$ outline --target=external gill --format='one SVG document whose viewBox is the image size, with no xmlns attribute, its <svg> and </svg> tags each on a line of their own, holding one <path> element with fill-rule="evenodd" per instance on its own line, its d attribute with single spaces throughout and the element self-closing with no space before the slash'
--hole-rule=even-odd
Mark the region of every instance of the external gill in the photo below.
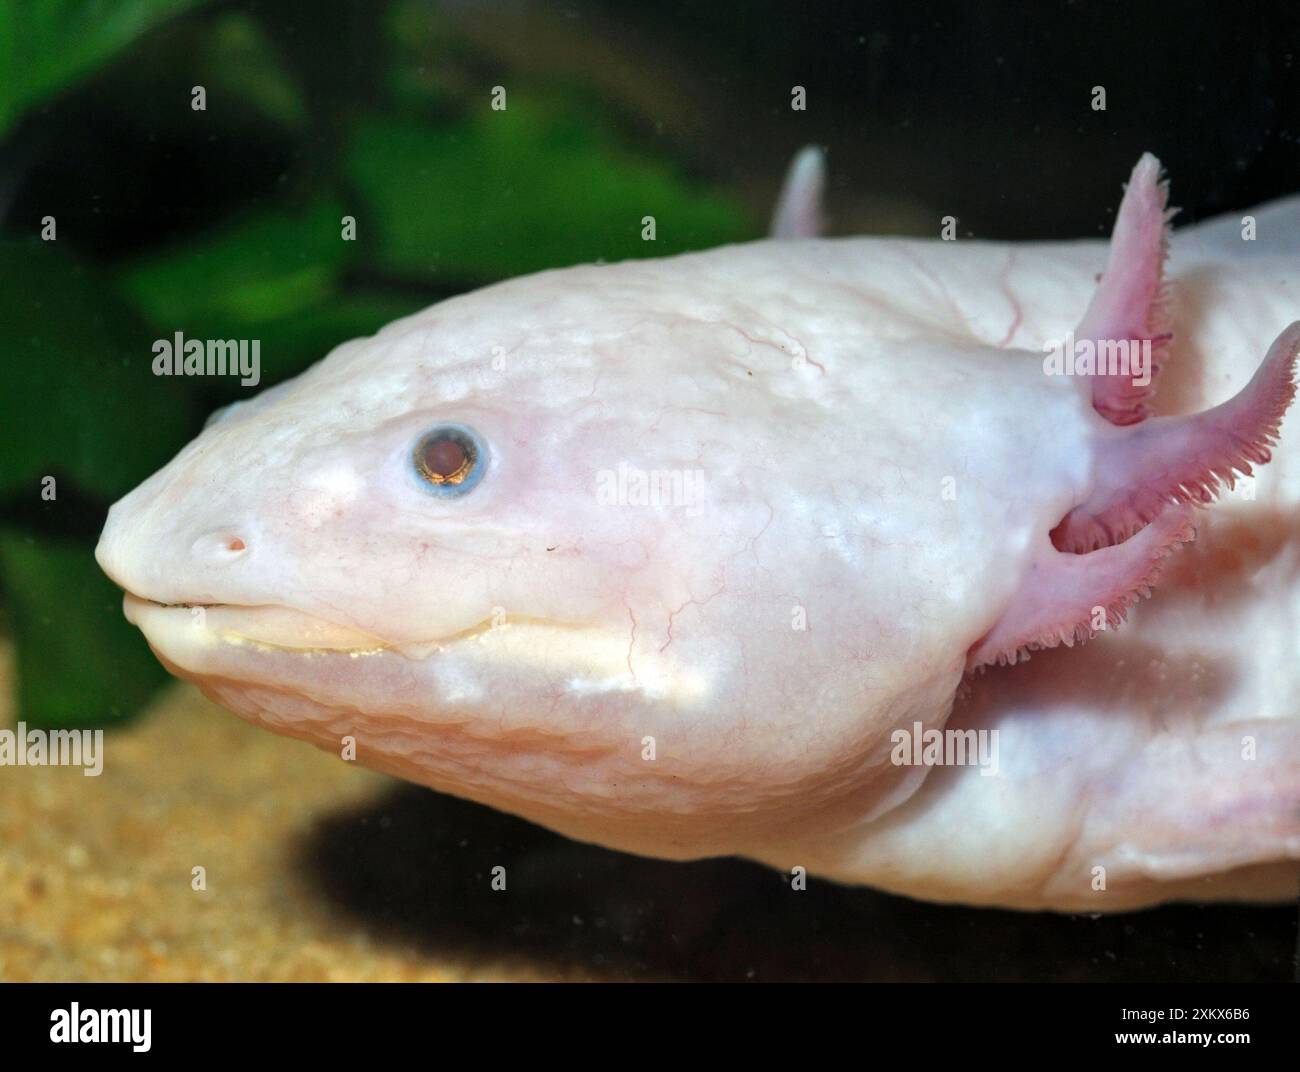
<svg viewBox="0 0 1300 1072">
<path fill-rule="evenodd" d="M 1132 369 L 1100 371 L 1092 377 L 1093 408 L 1114 425 L 1130 425 L 1144 420 L 1172 334 L 1168 314 L 1168 294 L 1162 272 L 1168 249 L 1168 222 L 1176 210 L 1167 209 L 1168 186 L 1161 178 L 1160 162 L 1148 152 L 1139 161 L 1132 173 L 1116 219 L 1106 267 L 1092 299 L 1075 333 L 1075 340 L 1090 342 L 1099 353 L 1117 353 L 1115 342 L 1150 355 L 1150 365 L 1145 376 L 1132 376 Z"/>
<path fill-rule="evenodd" d="M 968 670 L 995 663 L 1014 664 L 1032 651 L 1085 641 L 1105 629 L 1119 627 L 1131 606 L 1149 594 L 1167 558 L 1177 546 L 1194 538 L 1194 529 L 1186 509 L 1172 507 L 1131 540 L 1084 555 L 1065 554 L 1046 544 L 1038 549 L 1013 598 L 1011 606 L 995 626 L 970 649 L 967 659 Z"/>
<path fill-rule="evenodd" d="M 1086 500 L 1071 509 L 1036 549 L 1002 616 L 968 650 L 967 669 L 1017 660 L 1033 649 L 1074 643 L 1121 622 L 1129 606 L 1148 593 L 1165 557 L 1178 545 L 1193 538 L 1192 507 L 1209 504 L 1221 488 L 1270 460 L 1285 412 L 1296 394 L 1296 365 L 1300 358 L 1300 320 L 1278 335 L 1251 381 L 1234 398 L 1201 414 L 1146 420 L 1154 377 L 1133 377 L 1134 370 L 1101 369 L 1090 381 L 1093 408 L 1110 423 L 1099 427 L 1093 453 L 1098 460 Z M 1147 153 L 1134 170 L 1117 219 L 1105 273 L 1075 336 L 1109 353 L 1162 349 L 1169 339 L 1162 268 L 1167 246 L 1166 192 L 1156 159 Z"/>
<path fill-rule="evenodd" d="M 1057 549 L 1081 554 L 1122 542 L 1156 518 L 1170 503 L 1204 505 L 1212 502 L 1224 484 L 1233 488 L 1236 475 L 1251 476 L 1252 466 L 1268 463 L 1284 415 L 1295 394 L 1295 368 L 1300 355 L 1300 320 L 1283 331 L 1246 387 L 1231 399 L 1210 410 L 1194 415 L 1154 419 L 1114 431 L 1098 449 L 1094 488 L 1087 501 L 1070 511 L 1051 535 Z"/>
</svg>

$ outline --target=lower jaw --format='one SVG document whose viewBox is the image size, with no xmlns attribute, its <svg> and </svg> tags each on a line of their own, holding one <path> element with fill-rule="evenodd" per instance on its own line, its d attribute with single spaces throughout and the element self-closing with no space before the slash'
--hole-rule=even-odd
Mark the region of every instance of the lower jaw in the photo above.
<svg viewBox="0 0 1300 1072">
<path fill-rule="evenodd" d="M 204 605 L 164 605 L 126 593 L 124 615 L 143 632 L 153 651 L 181 676 L 243 678 L 259 682 L 328 680 L 338 677 L 385 679 L 423 673 L 449 661 L 489 681 L 505 667 L 515 679 L 532 674 L 549 682 L 562 673 L 571 678 L 570 689 L 578 696 L 640 695 L 649 700 L 670 699 L 677 704 L 698 704 L 709 694 L 709 677 L 677 666 L 668 657 L 654 653 L 639 655 L 636 674 L 629 672 L 628 637 L 623 631 L 589 624 L 520 616 L 499 624 L 489 618 L 423 641 L 389 639 L 282 606 Z M 366 674 L 358 674 L 357 660 L 367 660 Z"/>
<path fill-rule="evenodd" d="M 157 658 L 174 676 L 198 686 L 209 698 L 244 718 L 274 731 L 322 744 L 336 740 L 335 724 L 345 712 L 357 717 L 369 711 L 377 722 L 392 704 L 421 693 L 411 682 L 436 680 L 435 663 L 414 662 L 401 651 L 378 638 L 301 613 L 272 607 L 200 606 L 166 606 L 126 594 L 124 614 L 142 633 Z"/>
<path fill-rule="evenodd" d="M 403 672 L 398 664 L 409 663 L 398 651 L 378 638 L 304 614 L 274 607 L 194 606 L 165 606 L 127 594 L 124 600 L 124 616 L 140 629 L 154 654 L 175 676 L 195 683 L 211 696 L 210 685 L 231 694 L 269 690 L 287 697 L 295 695 L 310 705 L 320 700 L 347 703 L 366 681 L 387 681 Z M 243 716 L 253 714 L 247 704 L 223 703 Z M 366 674 L 358 674 L 360 659 L 369 663 Z"/>
</svg>

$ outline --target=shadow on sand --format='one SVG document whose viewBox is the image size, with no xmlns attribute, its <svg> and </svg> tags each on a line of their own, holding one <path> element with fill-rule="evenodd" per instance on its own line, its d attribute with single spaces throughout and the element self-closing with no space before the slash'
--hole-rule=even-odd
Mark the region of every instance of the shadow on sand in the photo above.
<svg viewBox="0 0 1300 1072">
<path fill-rule="evenodd" d="M 793 892 L 788 877 L 746 861 L 719 859 L 684 864 L 644 859 L 573 842 L 519 819 L 427 790 L 401 785 L 375 804 L 325 817 L 300 849 L 304 882 L 380 940 L 414 946 L 426 953 L 483 962 L 512 961 L 564 976 L 575 970 L 611 979 L 752 980 L 1150 981 L 1287 980 L 1293 977 L 1297 919 L 1294 908 L 1171 906 L 1139 913 L 1101 917 L 1061 916 L 938 906 L 810 879 L 807 891 Z M 507 868 L 507 892 L 490 891 L 491 869 L 501 864 Z"/>
</svg>

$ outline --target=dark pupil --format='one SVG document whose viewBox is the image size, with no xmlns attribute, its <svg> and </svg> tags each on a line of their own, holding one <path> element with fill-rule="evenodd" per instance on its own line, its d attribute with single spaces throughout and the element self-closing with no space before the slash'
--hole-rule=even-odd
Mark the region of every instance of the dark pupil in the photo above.
<svg viewBox="0 0 1300 1072">
<path fill-rule="evenodd" d="M 457 439 L 447 436 L 439 436 L 428 441 L 423 445 L 420 459 L 425 473 L 437 482 L 459 483 L 467 474 L 472 462 L 465 445 Z"/>
<path fill-rule="evenodd" d="M 451 475 L 463 465 L 466 459 L 464 448 L 458 443 L 449 439 L 438 439 L 426 446 L 425 461 L 431 472 L 446 477 Z"/>
</svg>

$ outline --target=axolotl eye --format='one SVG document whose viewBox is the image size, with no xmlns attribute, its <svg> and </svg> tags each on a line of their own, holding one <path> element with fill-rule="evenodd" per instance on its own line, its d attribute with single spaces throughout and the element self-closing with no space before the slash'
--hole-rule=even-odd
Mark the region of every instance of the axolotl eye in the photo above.
<svg viewBox="0 0 1300 1072">
<path fill-rule="evenodd" d="M 441 497 L 453 498 L 467 494 L 479 483 L 487 467 L 487 452 L 484 442 L 470 429 L 461 425 L 448 424 L 435 427 L 420 437 L 413 451 L 412 459 L 414 470 L 426 490 Z"/>
</svg>

